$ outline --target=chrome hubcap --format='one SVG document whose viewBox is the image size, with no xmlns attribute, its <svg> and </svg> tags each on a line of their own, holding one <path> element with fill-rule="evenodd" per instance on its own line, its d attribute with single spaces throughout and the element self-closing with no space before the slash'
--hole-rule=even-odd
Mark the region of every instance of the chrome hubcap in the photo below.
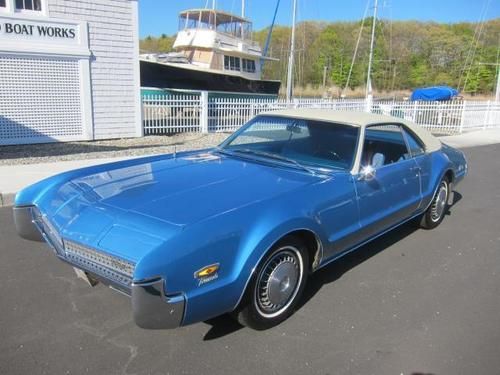
<svg viewBox="0 0 500 375">
<path fill-rule="evenodd" d="M 435 222 L 439 221 L 443 214 L 445 210 L 448 196 L 448 186 L 446 182 L 442 181 L 433 203 L 431 207 L 431 221 Z"/>
<path fill-rule="evenodd" d="M 287 309 L 294 299 L 298 291 L 303 275 L 303 266 L 300 254 L 296 248 L 292 247 L 285 247 L 275 254 L 265 265 L 260 272 L 257 284 L 256 295 L 257 308 L 262 315 L 266 317 L 272 317 L 277 316 Z"/>
</svg>

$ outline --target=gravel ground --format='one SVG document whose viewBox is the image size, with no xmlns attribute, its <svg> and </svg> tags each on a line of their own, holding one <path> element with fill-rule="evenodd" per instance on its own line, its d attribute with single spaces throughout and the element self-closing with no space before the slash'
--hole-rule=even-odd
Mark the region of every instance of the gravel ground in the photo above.
<svg viewBox="0 0 500 375">
<path fill-rule="evenodd" d="M 163 153 L 172 153 L 175 149 L 179 151 L 208 148 L 220 144 L 230 133 L 212 133 L 208 134 L 192 133 L 184 133 L 170 136 L 148 136 L 140 138 L 132 138 L 97 141 L 40 144 L 8 146 L 0 146 L 0 165 L 30 164 L 73 160 L 107 158 L 112 157 L 158 154 Z"/>
</svg>

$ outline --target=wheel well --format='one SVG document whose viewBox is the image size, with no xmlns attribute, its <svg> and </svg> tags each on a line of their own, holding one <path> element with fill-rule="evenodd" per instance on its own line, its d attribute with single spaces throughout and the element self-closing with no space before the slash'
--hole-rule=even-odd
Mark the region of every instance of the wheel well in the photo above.
<svg viewBox="0 0 500 375">
<path fill-rule="evenodd" d="M 445 176 L 448 180 L 448 181 L 452 183 L 454 180 L 454 174 L 452 170 L 448 170 L 445 174 Z"/>
<path fill-rule="evenodd" d="M 305 229 L 301 229 L 289 233 L 285 236 L 283 238 L 290 236 L 294 236 L 300 238 L 304 243 L 308 251 L 309 255 L 309 266 L 310 270 L 314 270 L 317 267 L 322 255 L 322 245 L 320 240 L 314 232 Z"/>
</svg>

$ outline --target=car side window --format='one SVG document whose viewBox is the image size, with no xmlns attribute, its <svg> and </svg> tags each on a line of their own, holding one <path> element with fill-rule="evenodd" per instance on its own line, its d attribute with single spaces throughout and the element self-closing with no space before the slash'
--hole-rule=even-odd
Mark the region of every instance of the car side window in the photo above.
<svg viewBox="0 0 500 375">
<path fill-rule="evenodd" d="M 421 142 L 414 136 L 409 132 L 405 129 L 404 132 L 412 157 L 415 157 L 421 155 L 425 153 L 425 150 Z"/>
<path fill-rule="evenodd" d="M 365 131 L 365 137 L 361 162 L 362 168 L 369 165 L 376 169 L 386 165 L 396 163 L 410 158 L 411 156 L 408 150 L 402 131 L 401 126 L 390 124 L 385 125 L 378 125 L 367 127 Z"/>
</svg>

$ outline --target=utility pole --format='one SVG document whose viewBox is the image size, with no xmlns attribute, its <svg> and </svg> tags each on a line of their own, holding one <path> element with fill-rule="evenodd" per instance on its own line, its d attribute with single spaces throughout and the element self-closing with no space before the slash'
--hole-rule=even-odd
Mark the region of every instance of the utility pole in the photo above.
<svg viewBox="0 0 500 375">
<path fill-rule="evenodd" d="M 367 75 L 367 79 L 366 96 L 369 102 L 371 102 L 373 96 L 372 93 L 372 88 L 371 75 L 373 60 L 374 49 L 375 39 L 376 24 L 377 16 L 378 4 L 378 0 L 375 0 L 374 5 L 374 11 L 372 29 L 371 35 L 370 50 L 368 68 Z"/>
<path fill-rule="evenodd" d="M 296 22 L 297 4 L 297 0 L 294 0 L 293 3 L 292 29 L 291 38 L 291 43 L 289 59 L 287 75 L 287 88 L 286 97 L 288 104 L 291 100 L 293 95 L 293 74 L 294 66 L 295 44 L 295 34 Z"/>
</svg>

